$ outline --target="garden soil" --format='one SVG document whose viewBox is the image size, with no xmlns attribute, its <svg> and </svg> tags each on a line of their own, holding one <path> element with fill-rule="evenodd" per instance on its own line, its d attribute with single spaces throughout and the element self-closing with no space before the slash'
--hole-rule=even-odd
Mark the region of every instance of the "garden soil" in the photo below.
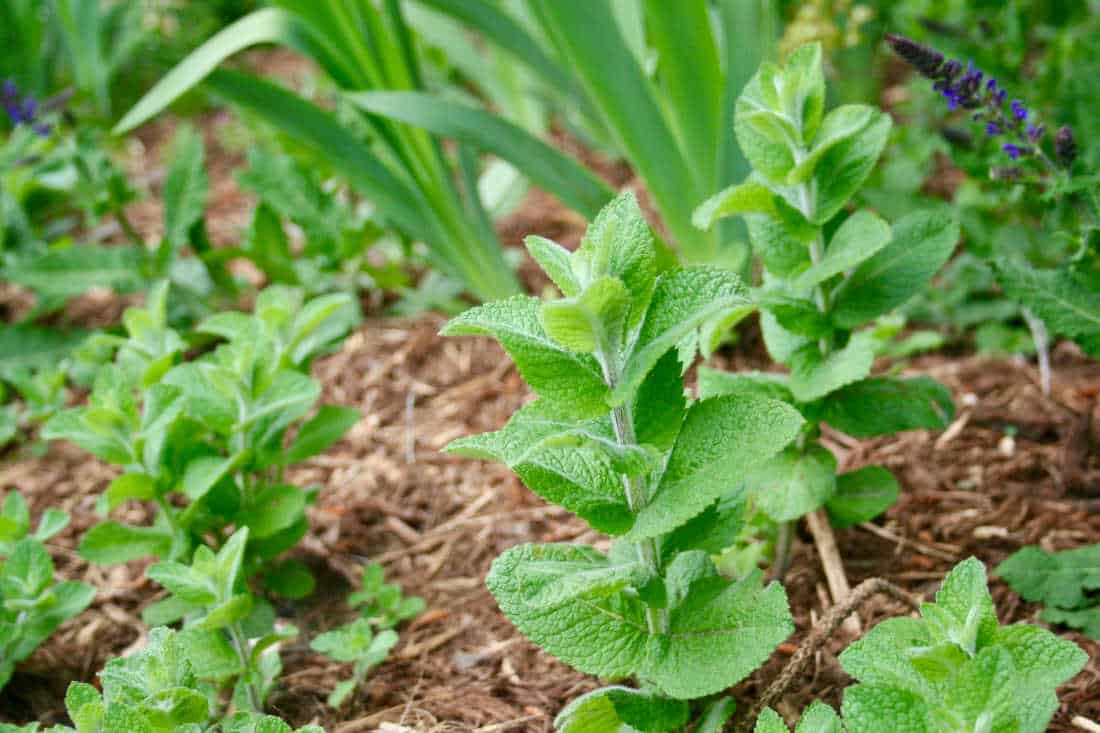
<svg viewBox="0 0 1100 733">
<path fill-rule="evenodd" d="M 312 530 L 297 553 L 319 576 L 318 592 L 309 601 L 279 605 L 280 621 L 297 626 L 302 634 L 280 648 L 285 672 L 268 708 L 297 725 L 317 721 L 331 733 L 382 731 L 550 731 L 553 717 L 567 701 L 597 686 L 598 681 L 563 666 L 525 640 L 499 612 L 483 581 L 497 554 L 522 542 L 608 542 L 578 519 L 534 496 L 503 466 L 443 455 L 439 449 L 455 437 L 499 428 L 531 396 L 507 356 L 487 338 L 442 339 L 439 315 L 401 321 L 380 316 L 382 303 L 367 302 L 371 317 L 333 354 L 314 365 L 327 402 L 359 407 L 366 417 L 332 450 L 293 471 L 291 480 L 321 489 L 311 514 Z M 874 462 L 890 467 L 902 485 L 901 501 L 876 523 L 836 532 L 839 549 L 851 584 L 877 575 L 930 599 L 946 571 L 971 554 L 991 568 L 1025 543 L 1061 550 L 1100 541 L 1100 367 L 1064 344 L 1054 351 L 1055 389 L 1051 398 L 1041 396 L 1032 364 L 949 353 L 878 366 L 933 376 L 952 388 L 958 411 L 949 428 L 860 441 L 830 432 L 824 438 L 845 470 Z M 73 551 L 81 534 L 96 521 L 94 502 L 117 472 L 68 444 L 53 444 L 40 456 L 27 449 L 0 456 L 0 488 L 25 491 L 36 514 L 55 506 L 72 514 L 72 526 L 49 543 L 60 577 L 94 583 L 100 591 L 91 608 L 61 628 L 17 673 L 0 697 L 0 721 L 63 723 L 63 691 L 71 680 L 92 681 L 106 659 L 140 647 L 146 636 L 139 612 L 163 593 L 143 576 L 144 565 L 89 566 Z M 310 651 L 310 638 L 351 618 L 343 601 L 366 561 L 382 562 L 389 580 L 426 599 L 428 610 L 404 629 L 392 656 L 339 712 L 325 707 L 326 694 L 350 671 Z M 801 531 L 786 582 L 798 630 L 756 674 L 733 690 L 744 711 L 780 670 L 830 604 L 825 577 L 808 532 Z M 501 235 L 511 246 L 533 232 L 576 246 L 585 223 L 544 194 L 533 191 L 524 207 L 501 226 Z M 838 706 L 847 679 L 835 657 L 850 639 L 839 635 L 828 643 L 778 707 L 789 719 L 815 698 Z M 1069 732 L 1074 714 L 1100 721 L 1100 644 L 1074 632 L 1059 631 L 1089 652 L 1090 664 L 1060 691 L 1061 705 L 1050 731 Z M 214 157 L 215 237 L 229 242 L 246 219 L 247 202 L 217 157 L 217 117 L 203 126 Z M 769 368 L 752 324 L 715 360 L 730 369 Z M 1037 621 L 1038 611 L 994 578 L 992 588 L 1001 622 Z M 858 612 L 864 629 L 905 609 L 886 599 L 874 599 Z M 118 313 L 120 302 L 102 294 L 67 319 L 95 323 L 97 313 Z M 604 164 L 600 169 L 616 186 L 634 185 L 623 168 Z M 123 508 L 121 519 L 141 523 L 152 518 L 139 504 Z M 535 293 L 546 286 L 529 262 L 521 271 Z M 2 284 L 2 302 L 20 302 Z M 138 218 L 155 228 L 155 211 Z"/>
</svg>

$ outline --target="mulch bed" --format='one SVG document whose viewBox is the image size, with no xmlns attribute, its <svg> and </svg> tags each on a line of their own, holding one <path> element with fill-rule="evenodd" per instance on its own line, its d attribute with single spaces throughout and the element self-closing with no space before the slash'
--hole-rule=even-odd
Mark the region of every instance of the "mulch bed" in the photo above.
<svg viewBox="0 0 1100 733">
<path fill-rule="evenodd" d="M 494 556 L 523 541 L 607 543 L 578 519 L 537 499 L 503 466 L 445 456 L 439 449 L 455 437 L 499 428 L 530 395 L 505 353 L 487 339 L 441 339 L 442 317 L 427 315 L 414 321 L 372 317 L 335 354 L 315 364 L 328 402 L 360 407 L 366 417 L 334 449 L 291 472 L 290 480 L 322 489 L 311 514 L 312 528 L 297 553 L 317 571 L 319 591 L 307 602 L 281 605 L 279 611 L 303 633 L 281 649 L 286 673 L 268 708 L 298 725 L 317 721 L 332 733 L 371 731 L 550 731 L 553 717 L 567 701 L 599 684 L 544 655 L 515 631 L 484 588 L 484 577 Z M 860 442 L 832 432 L 824 436 L 844 469 L 877 462 L 892 469 L 903 487 L 901 501 L 872 526 L 838 531 L 837 539 L 851 584 L 877 575 L 929 598 L 953 564 L 973 554 L 991 568 L 1025 543 L 1061 550 L 1100 541 L 1100 413 L 1093 419 L 1100 387 L 1100 366 L 1065 345 L 1055 351 L 1056 387 L 1050 399 L 1040 395 L 1032 365 L 951 353 L 922 357 L 907 365 L 908 372 L 933 375 L 952 389 L 959 410 L 955 422 L 943 432 L 920 431 Z M 80 535 L 96 521 L 93 504 L 117 472 L 70 445 L 53 444 L 44 455 L 13 453 L 0 457 L 0 491 L 16 487 L 27 496 L 36 515 L 48 507 L 62 508 L 74 517 L 70 528 L 49 543 L 61 577 L 94 583 L 100 591 L 92 607 L 58 631 L 18 672 L 0 697 L 0 721 L 64 722 L 63 693 L 70 680 L 92 681 L 105 660 L 141 646 L 146 634 L 139 612 L 162 593 L 143 576 L 144 562 L 108 567 L 85 564 L 74 551 Z M 429 610 L 406 627 L 391 659 L 372 674 L 361 694 L 335 713 L 323 703 L 330 689 L 349 671 L 309 651 L 311 637 L 350 618 L 344 600 L 366 561 L 383 562 L 389 580 L 426 599 Z M 765 667 L 735 689 L 745 708 L 774 677 L 830 603 L 821 566 L 805 531 L 798 538 L 786 583 L 798 630 Z M 548 196 L 534 190 L 523 208 L 500 226 L 505 243 L 516 246 L 525 234 L 538 233 L 575 245 L 585 223 Z M 818 655 L 805 676 L 779 705 L 782 713 L 793 717 L 814 698 L 838 705 L 847 679 L 835 658 L 849 639 L 837 637 Z M 1072 714 L 1100 720 L 1100 643 L 1062 630 L 1090 654 L 1089 666 L 1061 691 L 1062 706 L 1050 730 L 1068 732 Z M 211 186 L 218 204 L 212 229 L 218 241 L 232 241 L 249 200 L 237 190 L 216 147 L 216 116 L 202 125 L 214 157 Z M 770 368 L 751 328 L 736 346 L 717 356 L 716 363 L 732 368 Z M 1001 622 L 1037 621 L 1038 611 L 994 578 L 992 587 Z M 122 304 L 101 294 L 71 320 L 94 323 L 115 318 Z M 904 609 L 879 598 L 860 611 L 864 628 Z M 638 187 L 624 168 L 598 162 L 601 172 L 618 186 Z M 142 229 L 155 230 L 160 213 L 152 202 L 134 212 Z M 145 141 L 151 157 L 162 148 L 168 130 L 153 127 Z M 152 518 L 142 506 L 127 506 L 120 518 L 141 524 Z M 536 293 L 546 282 L 528 262 L 520 273 Z"/>
</svg>

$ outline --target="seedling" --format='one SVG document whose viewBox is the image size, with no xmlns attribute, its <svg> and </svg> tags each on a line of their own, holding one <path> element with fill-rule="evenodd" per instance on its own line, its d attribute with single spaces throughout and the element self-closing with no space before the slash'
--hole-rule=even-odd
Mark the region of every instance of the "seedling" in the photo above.
<svg viewBox="0 0 1100 733">
<path fill-rule="evenodd" d="M 353 663 L 353 677 L 338 684 L 328 698 L 328 705 L 339 708 L 348 696 L 362 685 L 370 671 L 384 661 L 398 640 L 398 635 L 393 629 L 401 623 L 420 614 L 425 608 L 424 599 L 417 597 L 405 597 L 399 585 L 384 583 L 384 570 L 380 564 L 370 563 L 363 568 L 361 589 L 349 595 L 348 602 L 351 607 L 360 609 L 361 618 L 318 636 L 311 644 L 311 648 L 337 662 Z"/>
<path fill-rule="evenodd" d="M 30 534 L 30 515 L 25 501 L 19 493 L 12 492 L 5 497 L 0 514 L 0 689 L 8 682 L 17 664 L 25 659 L 64 622 L 82 612 L 95 597 L 95 588 L 85 583 L 71 581 L 55 582 L 53 562 L 43 543 L 64 529 L 70 520 L 66 514 L 54 509 L 46 510 L 35 532 Z"/>
<path fill-rule="evenodd" d="M 106 461 L 125 468 L 101 498 L 99 509 L 106 515 L 129 500 L 151 501 L 159 508 L 153 526 L 133 526 L 109 520 L 96 525 L 83 537 L 78 551 L 91 562 L 114 563 L 149 556 L 179 562 L 187 561 L 195 547 L 221 548 L 233 527 L 249 527 L 249 542 L 243 562 L 246 577 L 262 574 L 266 585 L 286 597 L 300 597 L 312 591 L 312 577 L 302 563 L 276 560 L 299 541 L 307 529 L 305 509 L 316 493 L 288 484 L 283 477 L 286 467 L 328 449 L 359 417 L 357 410 L 325 406 L 306 422 L 320 395 L 320 384 L 307 374 L 311 359 L 336 345 L 358 318 L 356 303 L 347 295 L 328 295 L 305 302 L 298 291 L 273 286 L 258 295 L 254 315 L 232 312 L 216 314 L 197 325 L 197 338 L 224 343 L 191 361 L 183 358 L 184 340 L 166 325 L 164 290 L 154 291 L 147 309 L 129 309 L 124 318 L 129 338 L 103 344 L 117 350 L 112 363 L 100 369 L 87 405 L 59 413 L 44 428 L 46 438 L 66 438 Z"/>
<path fill-rule="evenodd" d="M 927 377 L 870 376 L 875 356 L 887 352 L 896 329 L 885 316 L 924 288 L 951 254 L 960 234 L 949 213 L 925 210 L 905 216 L 892 226 L 868 209 L 847 213 L 845 209 L 876 163 L 886 143 L 891 123 L 886 115 L 867 105 L 843 105 L 825 115 L 825 86 L 819 44 L 801 47 L 782 69 L 766 62 L 744 90 L 736 105 L 735 133 L 754 171 L 749 179 L 718 194 L 696 210 L 695 222 L 704 228 L 727 216 L 743 216 L 764 269 L 763 284 L 756 291 L 765 343 L 773 360 L 790 368 L 790 374 L 728 374 L 704 368 L 699 378 L 701 396 L 760 395 L 780 400 L 797 409 L 806 420 L 796 440 L 746 476 L 754 505 L 780 526 L 776 566 L 781 576 L 789 553 L 790 523 L 810 514 L 815 534 L 829 527 L 820 510 L 825 507 L 834 525 L 847 526 L 869 520 L 895 503 L 898 481 L 882 466 L 868 466 L 838 475 L 835 457 L 819 441 L 822 423 L 860 439 L 920 428 L 943 429 L 954 415 L 949 390 Z M 845 589 L 833 586 L 837 602 Z"/>
<path fill-rule="evenodd" d="M 767 460 L 798 435 L 804 420 L 790 404 L 756 394 L 737 394 L 694 401 L 685 398 L 682 372 L 695 356 L 697 331 L 703 324 L 752 310 L 747 291 L 735 274 L 717 267 L 664 267 L 633 195 L 624 194 L 599 213 L 574 254 L 540 237 L 528 237 L 526 246 L 564 295 L 547 301 L 521 296 L 476 307 L 451 321 L 443 330 L 446 335 L 492 335 L 499 340 L 539 398 L 516 413 L 501 431 L 456 440 L 447 447 L 451 453 L 503 461 L 538 495 L 562 506 L 615 539 L 608 553 L 577 544 L 527 544 L 511 549 L 495 560 L 486 582 L 503 612 L 536 644 L 581 671 L 612 680 L 636 679 L 642 689 L 595 692 L 570 705 L 557 724 L 562 731 L 598 712 L 626 724 L 632 714 L 682 725 L 700 706 L 691 702 L 721 692 L 754 670 L 793 629 L 784 591 L 777 583 L 763 587 L 759 570 L 734 583 L 718 574 L 710 555 L 725 548 L 741 523 L 743 506 L 719 500 L 737 492 L 747 471 Z"/>
</svg>

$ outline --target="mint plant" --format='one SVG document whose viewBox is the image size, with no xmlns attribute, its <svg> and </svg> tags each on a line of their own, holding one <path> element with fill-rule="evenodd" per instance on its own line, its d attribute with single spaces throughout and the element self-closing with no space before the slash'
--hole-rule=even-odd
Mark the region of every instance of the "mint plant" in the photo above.
<svg viewBox="0 0 1100 733">
<path fill-rule="evenodd" d="M 496 558 L 486 582 L 504 614 L 532 641 L 576 669 L 611 680 L 636 680 L 641 690 L 588 695 L 571 707 L 558 729 L 572 731 L 572 719 L 584 720 L 623 695 L 640 702 L 654 719 L 685 721 L 695 707 L 690 701 L 719 693 L 754 670 L 793 629 L 784 590 L 775 582 L 763 588 L 759 570 L 734 583 L 719 575 L 710 556 L 724 548 L 742 520 L 741 508 L 719 500 L 738 491 L 748 470 L 769 458 L 798 435 L 804 421 L 795 409 L 781 401 L 749 393 L 688 401 L 681 374 L 694 359 L 699 328 L 715 319 L 725 319 L 753 308 L 739 277 L 722 268 L 665 266 L 633 196 L 625 193 L 606 207 L 592 223 L 575 253 L 541 237 L 528 237 L 527 248 L 564 295 L 547 301 L 523 295 L 473 308 L 446 324 L 446 335 L 492 335 L 501 343 L 539 399 L 518 411 L 500 431 L 456 440 L 446 449 L 454 454 L 504 461 L 538 495 L 571 511 L 614 539 L 609 553 L 578 544 L 524 544 Z M 627 718 L 604 716 L 610 731 Z"/>
<path fill-rule="evenodd" d="M 11 492 L 5 497 L 0 509 L 0 689 L 8 682 L 17 664 L 25 659 L 64 622 L 82 612 L 95 597 L 95 587 L 76 581 L 55 582 L 54 577 L 54 564 L 43 543 L 64 529 L 70 520 L 66 514 L 52 508 L 45 512 L 34 532 L 30 533 L 30 514 L 24 498 L 18 492 Z"/>
<path fill-rule="evenodd" d="M 894 503 L 899 488 L 894 477 L 882 466 L 869 466 L 838 475 L 835 458 L 819 441 L 822 423 L 859 439 L 913 429 L 946 427 L 953 414 L 949 390 L 927 377 L 870 376 L 876 355 L 886 352 L 895 329 L 885 316 L 925 287 L 951 254 L 958 239 L 958 227 L 946 211 L 922 211 L 905 216 L 892 226 L 870 210 L 847 211 L 846 206 L 870 173 L 885 146 L 891 123 L 885 114 L 867 105 L 844 105 L 826 113 L 820 44 L 811 44 L 793 53 L 784 68 L 765 62 L 746 87 L 736 104 L 735 133 L 754 171 L 746 181 L 722 191 L 697 209 L 694 222 L 704 228 L 727 216 L 742 216 L 763 267 L 763 283 L 755 292 L 766 346 L 774 361 L 789 367 L 789 374 L 729 374 L 702 369 L 699 380 L 701 396 L 764 395 L 795 407 L 806 420 L 797 439 L 746 477 L 755 505 L 781 527 L 778 555 L 780 574 L 789 550 L 789 523 L 826 507 L 833 522 L 844 527 L 871 519 Z"/>
<path fill-rule="evenodd" d="M 132 500 L 153 502 L 159 511 L 151 526 L 132 526 L 109 519 L 91 528 L 80 541 L 79 553 L 91 562 L 114 563 L 149 556 L 179 562 L 187 562 L 196 546 L 222 547 L 234 527 L 249 527 L 249 540 L 243 563 L 246 578 L 261 574 L 267 586 L 286 597 L 300 597 L 312 591 L 312 577 L 302 563 L 276 560 L 299 541 L 308 528 L 305 510 L 316 493 L 290 484 L 284 479 L 286 467 L 328 449 L 360 416 L 355 409 L 325 406 L 305 421 L 320 397 L 321 385 L 307 374 L 312 359 L 337 344 L 359 318 L 356 304 L 348 295 L 336 294 L 305 301 L 300 291 L 273 286 L 258 295 L 253 315 L 224 311 L 199 323 L 192 339 L 217 346 L 194 359 L 184 359 L 185 339 L 167 326 L 164 290 L 154 291 L 147 308 L 129 309 L 124 317 L 128 338 L 99 340 L 99 347 L 114 351 L 113 361 L 99 370 L 87 405 L 64 411 L 46 423 L 44 437 L 67 439 L 124 470 L 101 497 L 99 508 L 104 515 Z"/>
<path fill-rule="evenodd" d="M 1043 733 L 1058 706 L 1056 688 L 1081 671 L 1089 657 L 1076 645 L 1041 628 L 1026 624 L 999 626 L 982 563 L 972 557 L 956 566 L 945 578 L 934 603 L 921 604 L 920 618 L 902 617 L 885 620 L 847 648 L 840 656 L 841 666 L 859 683 L 845 689 L 840 717 L 828 706 L 817 701 L 805 711 L 795 733 L 879 733 L 887 729 L 901 733 L 966 733 L 1001 731 Z M 776 713 L 766 708 L 756 721 L 756 733 L 788 733 L 788 729 Z"/>
<path fill-rule="evenodd" d="M 53 726 L 43 733 L 324 733 L 319 726 L 309 725 L 292 732 L 291 727 L 277 717 L 246 711 L 222 714 L 218 709 L 210 687 L 204 684 L 201 672 L 211 663 L 211 654 L 204 644 L 206 638 L 186 632 L 177 632 L 161 627 L 152 630 L 146 647 L 130 656 L 109 661 L 99 675 L 102 691 L 87 683 L 71 683 L 64 704 L 75 727 Z M 9 726 L 10 733 L 39 733 L 38 723 L 21 727 Z"/>
<path fill-rule="evenodd" d="M 1088 636 L 1100 640 L 1100 599 L 1095 592 L 1100 591 L 1100 544 L 1058 552 L 1050 552 L 1035 546 L 1024 547 L 1009 557 L 997 567 L 996 574 L 1003 578 L 1024 600 L 1045 604 L 1040 618 L 1049 623 L 1064 625 L 1079 629 Z"/>
<path fill-rule="evenodd" d="M 378 563 L 369 563 L 363 568 L 361 589 L 349 595 L 347 604 L 360 610 L 361 617 L 349 623 L 319 635 L 311 643 L 311 648 L 337 662 L 353 664 L 353 677 L 337 684 L 328 698 L 328 705 L 339 708 L 350 694 L 360 687 L 371 670 L 383 662 L 399 638 L 394 628 L 404 621 L 411 619 L 420 614 L 426 605 L 423 599 L 415 596 L 405 597 L 400 586 L 384 583 L 384 568 Z"/>
</svg>

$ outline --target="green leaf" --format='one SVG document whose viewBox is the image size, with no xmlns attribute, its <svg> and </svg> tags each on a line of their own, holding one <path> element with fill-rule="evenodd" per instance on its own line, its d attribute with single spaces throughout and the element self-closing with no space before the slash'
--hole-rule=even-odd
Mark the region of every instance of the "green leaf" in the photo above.
<svg viewBox="0 0 1100 733">
<path fill-rule="evenodd" d="M 1094 288 L 1079 280 L 1069 270 L 1043 270 L 1030 266 L 1008 261 L 994 263 L 998 279 L 1007 296 L 1020 302 L 1032 310 L 1053 332 L 1072 338 L 1084 337 L 1100 332 L 1100 296 Z"/>
<path fill-rule="evenodd" d="M 699 266 L 688 268 L 678 268 L 665 273 L 659 278 L 638 336 L 618 383 L 611 396 L 611 405 L 621 404 L 631 398 L 648 373 L 662 356 L 705 322 L 733 313 L 747 314 L 753 308 L 741 280 L 732 272 L 715 267 Z"/>
<path fill-rule="evenodd" d="M 686 411 L 686 399 L 684 394 L 681 363 L 676 350 L 669 350 L 659 360 L 640 385 L 633 404 L 634 430 L 636 440 L 642 445 L 651 445 L 662 451 L 667 451 L 672 448 L 679 433 Z"/>
<path fill-rule="evenodd" d="M 492 113 L 433 94 L 409 91 L 372 91 L 347 94 L 346 98 L 355 105 L 371 113 L 393 118 L 493 154 L 512 164 L 536 185 L 554 195 L 587 218 L 594 217 L 613 196 L 612 190 L 600 179 L 577 162 L 519 127 Z"/>
<path fill-rule="evenodd" d="M 571 268 L 570 260 L 571 252 L 560 245 L 548 239 L 534 235 L 529 235 L 524 240 L 525 247 L 532 257 L 560 290 L 564 296 L 570 297 L 575 296 L 579 293 L 581 288 Z"/>
<path fill-rule="evenodd" d="M 200 456 L 189 461 L 184 471 L 182 482 L 182 491 L 192 502 L 200 500 L 220 481 L 227 476 L 239 459 L 236 455 L 227 459 L 220 456 Z"/>
<path fill-rule="evenodd" d="M 303 424 L 294 440 L 285 451 L 282 461 L 283 465 L 290 465 L 301 462 L 313 456 L 323 453 L 343 437 L 345 433 L 362 419 L 362 413 L 354 408 L 324 405 L 312 419 Z"/>
<path fill-rule="evenodd" d="M 274 567 L 264 573 L 264 581 L 265 585 L 280 596 L 292 600 L 300 599 L 310 596 L 313 592 L 316 584 L 312 573 L 304 563 L 294 560 L 289 560 Z"/>
<path fill-rule="evenodd" d="M 818 509 L 832 497 L 836 490 L 836 460 L 829 451 L 817 445 L 812 445 L 803 452 L 795 448 L 789 448 L 765 463 L 754 468 L 745 479 L 750 489 L 754 492 L 759 506 L 771 519 L 778 522 L 795 520 Z"/>
<path fill-rule="evenodd" d="M 847 386 L 828 395 L 823 401 L 821 419 L 836 429 L 858 438 L 865 438 L 918 429 L 940 430 L 946 428 L 954 417 L 954 405 L 951 393 L 946 387 L 929 377 L 902 378 L 892 377 L 872 377 Z"/>
<path fill-rule="evenodd" d="M 550 574 L 520 582 L 513 568 L 519 563 L 533 560 L 588 564 L 595 570 L 606 566 L 608 560 L 591 549 L 572 545 L 525 545 L 509 550 L 495 560 L 486 583 L 503 611 L 527 637 L 561 660 L 589 674 L 613 678 L 636 676 L 653 682 L 657 690 L 677 699 L 690 699 L 722 690 L 743 678 L 771 654 L 777 644 L 793 631 L 784 591 L 777 583 L 761 589 L 758 574 L 733 585 L 713 574 L 699 580 L 707 587 L 670 610 L 668 632 L 651 633 L 647 628 L 643 605 L 637 597 L 619 593 L 597 598 L 575 598 L 544 607 L 531 602 L 559 579 Z"/>
<path fill-rule="evenodd" d="M 303 517 L 307 499 L 307 493 L 296 486 L 288 485 L 267 486 L 255 494 L 251 508 L 241 512 L 236 518 L 237 525 L 248 528 L 252 537 L 259 539 L 265 538 L 291 526 Z"/>
<path fill-rule="evenodd" d="M 295 17 L 284 9 L 267 8 L 250 14 L 223 29 L 208 40 L 166 75 L 116 124 L 113 133 L 119 135 L 130 131 L 158 114 L 179 97 L 199 83 L 227 58 L 250 46 L 262 43 L 279 42 L 290 43 L 294 34 L 300 32 Z"/>
<path fill-rule="evenodd" d="M 51 417 L 42 428 L 42 437 L 46 440 L 68 440 L 107 462 L 126 465 L 132 461 L 130 440 L 123 426 L 116 424 L 120 421 L 115 415 L 105 416 L 102 412 L 89 407 L 64 410 Z"/>
<path fill-rule="evenodd" d="M 833 235 L 824 256 L 820 262 L 812 266 L 796 279 L 793 286 L 795 290 L 808 290 L 831 278 L 857 266 L 884 248 L 890 241 L 892 235 L 889 223 L 867 210 L 860 210 L 847 219 Z"/>
<path fill-rule="evenodd" d="M 539 320 L 541 303 L 538 299 L 525 296 L 517 296 L 506 300 L 490 303 L 474 308 L 451 320 L 443 329 L 443 335 L 491 335 L 498 339 L 515 362 L 525 381 L 540 395 L 579 418 L 600 416 L 608 413 L 607 396 L 609 391 L 597 361 L 589 355 L 572 353 L 553 342 L 546 334 Z"/>
<path fill-rule="evenodd" d="M 972 557 L 956 565 L 948 574 L 936 595 L 936 604 L 922 604 L 922 616 L 927 617 L 933 609 L 939 613 L 930 621 L 935 633 L 941 640 L 954 642 L 971 654 L 992 641 L 998 628 L 995 610 L 988 588 L 984 564 Z"/>
<path fill-rule="evenodd" d="M 942 211 L 921 211 L 907 215 L 893 225 L 893 238 L 887 246 L 861 265 L 835 292 L 833 316 L 835 323 L 846 328 L 854 328 L 890 311 L 904 303 L 915 294 L 922 291 L 951 255 L 959 238 L 959 226 L 952 216 Z"/>
<path fill-rule="evenodd" d="M 826 504 L 832 525 L 842 528 L 853 526 L 871 520 L 884 512 L 897 501 L 899 490 L 898 482 L 891 472 L 880 466 L 867 466 L 839 475 L 836 479 L 836 491 Z"/>
<path fill-rule="evenodd" d="M 786 184 L 791 186 L 803 184 L 813 176 L 818 164 L 825 155 L 842 143 L 852 138 L 868 125 L 874 116 L 875 110 L 867 105 L 843 105 L 832 110 L 824 119 L 814 139 L 812 148 L 806 156 L 799 161 L 787 176 Z"/>
<path fill-rule="evenodd" d="M 107 510 L 112 511 L 125 502 L 132 499 L 141 500 L 153 500 L 156 496 L 156 485 L 154 480 L 145 473 L 126 473 L 113 480 L 106 490 Z"/>
<path fill-rule="evenodd" d="M 541 306 L 540 317 L 545 333 L 558 344 L 572 352 L 617 354 L 623 339 L 627 316 L 631 306 L 630 295 L 622 281 L 612 276 L 602 276 L 588 284 L 579 296 L 546 302 Z"/>
<path fill-rule="evenodd" d="M 786 385 L 787 379 L 785 375 L 780 374 L 757 372 L 731 373 L 703 366 L 697 372 L 697 386 L 701 399 L 723 395 L 746 394 L 788 402 L 793 402 L 793 397 Z"/>
<path fill-rule="evenodd" d="M 782 402 L 743 395 L 734 395 L 698 401 L 689 409 L 663 475 L 648 503 L 640 512 L 628 536 L 633 541 L 659 536 L 670 531 L 700 513 L 717 498 L 732 489 L 730 477 L 736 477 L 773 455 L 795 438 L 803 423 L 801 415 L 793 408 Z"/>
<path fill-rule="evenodd" d="M 65 332 L 50 328 L 43 328 L 22 324 L 0 324 L 0 377 L 26 369 L 31 370 L 50 367 L 56 365 L 87 338 L 87 332 Z"/>
<path fill-rule="evenodd" d="M 1027 624 L 1015 624 L 997 629 L 996 645 L 1006 651 L 1012 656 L 1018 688 L 1023 690 L 1034 691 L 1044 688 L 1052 691 L 1064 684 L 1078 674 L 1089 660 L 1088 656 L 1078 644 L 1054 634 L 1048 630 Z"/>
<path fill-rule="evenodd" d="M 842 733 L 843 729 L 841 720 L 832 707 L 820 701 L 814 701 L 803 713 L 795 733 Z"/>
<path fill-rule="evenodd" d="M 874 361 L 874 339 L 868 331 L 853 334 L 846 346 L 823 357 L 816 343 L 808 344 L 793 354 L 791 362 L 791 375 L 788 383 L 793 396 L 800 402 L 810 402 L 821 398 L 845 386 L 861 380 L 869 374 Z"/>
<path fill-rule="evenodd" d="M 838 213 L 861 187 L 874 168 L 886 145 L 892 124 L 891 119 L 887 114 L 874 109 L 870 122 L 856 134 L 838 141 L 822 155 L 815 168 L 813 179 L 816 189 L 816 207 L 809 217 L 812 223 L 823 226 Z"/>
<path fill-rule="evenodd" d="M 936 733 L 939 729 L 933 727 L 927 705 L 914 693 L 902 689 L 864 685 L 856 685 L 845 689 L 842 711 L 846 732 L 851 733 L 881 733 L 886 730 L 896 733 Z"/>
<path fill-rule="evenodd" d="M 693 215 L 693 224 L 699 229 L 709 229 L 716 222 L 727 217 L 754 213 L 777 215 L 775 195 L 771 190 L 759 182 L 751 180 L 744 183 L 732 185 L 708 199 L 697 207 Z"/>
<path fill-rule="evenodd" d="M 164 240 L 173 251 L 188 241 L 188 233 L 192 226 L 204 216 L 207 193 L 207 179 L 204 159 L 205 153 L 202 137 L 190 128 L 185 126 L 178 129 L 172 142 L 172 160 L 165 178 L 162 194 L 164 209 Z"/>
<path fill-rule="evenodd" d="M 995 572 L 1026 600 L 1043 603 L 1065 609 L 1077 609 L 1093 603 L 1089 595 L 1093 591 L 1100 590 L 1100 544 L 1059 552 L 1049 552 L 1037 546 L 1027 546 L 1016 552 L 998 566 Z"/>
<path fill-rule="evenodd" d="M 145 572 L 148 577 L 166 588 L 172 593 L 188 603 L 202 606 L 211 605 L 217 600 L 217 593 L 212 582 L 188 566 L 175 562 L 161 562 L 150 566 Z"/>
<path fill-rule="evenodd" d="M 790 730 L 780 716 L 771 708 L 767 706 L 760 714 L 755 723 L 754 729 L 754 733 L 790 733 Z"/>
<path fill-rule="evenodd" d="M 107 521 L 94 526 L 82 537 L 78 549 L 80 556 L 89 562 L 103 564 L 112 564 L 121 563 L 150 556 L 160 557 L 168 554 L 172 546 L 172 534 L 164 529 L 131 526 L 112 521 Z"/>
<path fill-rule="evenodd" d="M 1043 608 L 1040 618 L 1046 623 L 1063 625 L 1080 630 L 1083 634 L 1100 641 L 1100 606 L 1081 610 L 1065 610 L 1052 607 Z"/>
<path fill-rule="evenodd" d="M 54 247 L 40 254 L 14 260 L 0 271 L 7 280 L 31 290 L 43 299 L 63 301 L 82 294 L 96 287 L 108 288 L 123 294 L 142 289 L 147 284 L 143 271 L 149 256 L 143 248 L 130 245 L 112 245 L 83 244 L 64 247 Z"/>
<path fill-rule="evenodd" d="M 574 699 L 555 718 L 554 725 L 556 733 L 609 733 L 622 731 L 624 726 L 640 733 L 666 733 L 686 725 L 691 709 L 687 702 L 668 698 L 649 692 L 618 686 L 600 688 Z"/>
</svg>

